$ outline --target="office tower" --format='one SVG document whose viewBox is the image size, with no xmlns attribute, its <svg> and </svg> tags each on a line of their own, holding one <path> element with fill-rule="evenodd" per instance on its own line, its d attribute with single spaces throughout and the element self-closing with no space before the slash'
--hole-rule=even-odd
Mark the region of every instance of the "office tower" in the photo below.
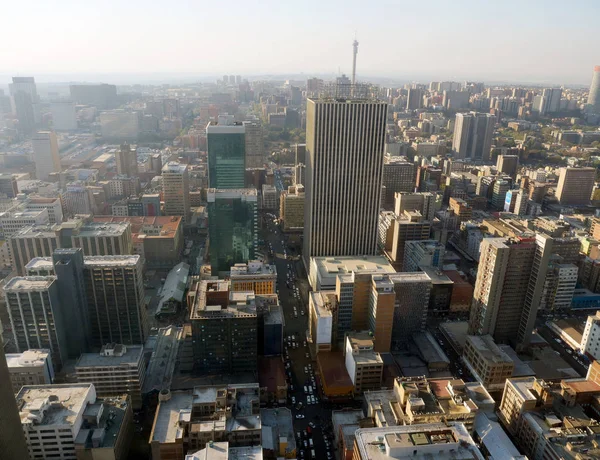
<svg viewBox="0 0 600 460">
<path fill-rule="evenodd" d="M 244 121 L 243 124 L 245 131 L 245 153 L 246 157 L 245 164 L 245 168 L 262 168 L 265 161 L 264 138 L 261 124 L 257 122 Z"/>
<path fill-rule="evenodd" d="M 394 285 L 395 299 L 394 318 L 392 332 L 392 342 L 395 346 L 404 345 L 410 340 L 412 334 L 425 330 L 430 295 L 431 293 L 432 283 L 430 277 L 425 273 L 420 272 L 416 273 L 399 273 L 388 276 L 391 281 Z"/>
<path fill-rule="evenodd" d="M 87 84 L 83 85 L 70 85 L 70 93 L 71 99 L 78 104 L 95 106 L 99 110 L 111 109 L 118 106 L 117 90 L 115 85 L 103 84 Z"/>
<path fill-rule="evenodd" d="M 510 189 L 511 185 L 511 181 L 505 180 L 500 179 L 495 181 L 493 188 L 492 197 L 491 203 L 493 208 L 497 210 L 503 210 L 507 193 Z"/>
<path fill-rule="evenodd" d="M 448 110 L 461 110 L 469 108 L 470 98 L 470 93 L 466 91 L 454 90 L 443 90 L 442 106 Z"/>
<path fill-rule="evenodd" d="M 50 112 L 52 115 L 52 126 L 55 131 L 72 131 L 77 130 L 78 127 L 76 109 L 74 102 L 64 101 L 66 102 L 54 102 L 50 103 Z"/>
<path fill-rule="evenodd" d="M 548 276 L 552 261 L 558 256 L 560 262 L 567 264 L 577 263 L 579 255 L 579 240 L 573 237 L 555 238 L 543 233 L 538 233 L 535 238 L 535 250 L 533 262 L 528 277 L 527 294 L 525 298 L 523 309 L 516 339 L 518 348 L 526 348 L 529 344 L 537 315 L 544 298 L 549 294 L 552 275 Z"/>
<path fill-rule="evenodd" d="M 0 173 L 0 194 L 4 194 L 8 198 L 15 198 L 18 193 L 16 178 L 12 174 L 8 173 Z"/>
<path fill-rule="evenodd" d="M 33 103 L 38 103 L 38 97 L 37 90 L 34 77 L 12 77 L 12 82 L 9 86 L 9 91 L 11 96 L 15 96 L 19 92 L 23 92 L 29 95 Z"/>
<path fill-rule="evenodd" d="M 137 150 L 131 148 L 129 144 L 122 144 L 119 150 L 115 154 L 117 174 L 132 177 L 138 175 Z"/>
<path fill-rule="evenodd" d="M 263 184 L 262 189 L 261 197 L 262 201 L 262 209 L 273 210 L 277 209 L 279 206 L 279 193 L 276 187 L 272 185 L 267 184 Z"/>
<path fill-rule="evenodd" d="M 473 210 L 469 204 L 465 200 L 458 198 L 450 197 L 449 202 L 449 209 L 453 211 L 453 212 L 458 218 L 460 222 L 471 220 L 472 216 L 472 212 Z"/>
<path fill-rule="evenodd" d="M 162 169 L 162 185 L 164 205 L 164 214 L 168 216 L 183 216 L 184 223 L 190 219 L 189 179 L 189 174 L 187 165 L 175 162 L 168 162 Z"/>
<path fill-rule="evenodd" d="M 592 81 L 589 92 L 588 100 L 587 102 L 588 106 L 587 110 L 593 113 L 600 113 L 600 66 L 595 66 L 594 68 Z"/>
<path fill-rule="evenodd" d="M 490 157 L 491 145 L 492 143 L 496 117 L 490 114 L 474 112 L 467 113 L 458 113 L 456 116 L 452 149 L 453 149 L 456 158 L 488 161 Z"/>
<path fill-rule="evenodd" d="M 97 399 L 94 384 L 63 384 L 61 385 L 36 385 L 24 386 L 15 397 L 20 403 L 20 429 L 24 432 L 31 459 L 94 459 L 99 458 L 117 460 L 126 459 L 133 434 L 132 409 L 129 399 L 121 395 L 116 395 L 108 400 Z"/>
<path fill-rule="evenodd" d="M 560 204 L 568 206 L 587 205 L 590 201 L 593 188 L 595 183 L 596 169 L 591 167 L 577 168 L 565 167 L 567 168 L 561 168 L 556 192 L 556 196 Z"/>
<path fill-rule="evenodd" d="M 101 222 L 87 222 L 72 229 L 70 246 L 73 248 L 81 248 L 84 256 L 98 256 L 127 255 L 133 253 L 133 246 L 131 226 L 128 222 L 113 222 L 109 223 Z"/>
<path fill-rule="evenodd" d="M 306 168 L 305 166 L 306 148 L 306 144 L 295 144 L 295 152 L 294 185 L 298 185 L 300 184 L 304 185 L 305 181 Z"/>
<path fill-rule="evenodd" d="M 199 281 L 194 302 L 191 308 L 190 319 L 192 327 L 194 366 L 196 370 L 207 374 L 214 373 L 256 372 L 257 366 L 257 312 L 256 305 L 244 294 L 240 301 L 236 293 L 230 292 L 230 282 L 221 280 Z"/>
<path fill-rule="evenodd" d="M 517 172 L 519 164 L 519 155 L 504 155 L 500 154 L 502 155 L 498 155 L 496 169 L 497 167 L 498 174 L 505 174 L 514 178 Z"/>
<path fill-rule="evenodd" d="M 431 222 L 424 219 L 420 212 L 416 211 L 404 211 L 399 215 L 394 215 L 391 221 L 390 227 L 386 230 L 386 234 L 384 246 L 385 253 L 397 271 L 403 271 L 406 242 L 414 240 L 425 240 L 429 239 L 431 230 Z"/>
<path fill-rule="evenodd" d="M 25 227 L 11 236 L 9 240 L 12 268 L 18 275 L 25 276 L 25 267 L 33 258 L 40 257 L 50 257 L 57 248 L 62 247 L 59 234 L 60 227 L 56 226 L 33 226 Z"/>
<path fill-rule="evenodd" d="M 33 77 L 13 77 L 12 82 L 9 86 L 10 93 L 13 98 L 15 106 L 17 118 L 19 122 L 18 131 L 24 135 L 29 135 L 35 130 L 35 117 L 33 104 L 38 103 L 38 97 L 35 82 Z"/>
<path fill-rule="evenodd" d="M 536 248 L 535 242 L 527 239 L 484 238 L 481 244 L 479 264 L 469 323 L 469 334 L 476 335 L 491 335 L 497 343 L 516 343 L 522 318 L 528 314 L 525 310 L 525 304 Z"/>
<path fill-rule="evenodd" d="M 477 336 L 467 335 L 464 347 L 463 355 L 463 359 L 467 367 L 475 378 L 489 391 L 496 390 L 503 390 L 506 380 L 512 376 L 515 364 L 508 354 L 499 347 L 490 335 Z"/>
<path fill-rule="evenodd" d="M 142 408 L 142 391 L 145 375 L 144 345 L 126 345 L 110 343 L 102 346 L 100 353 L 82 353 L 75 365 L 76 381 L 81 384 L 86 383 L 94 385 L 98 396 L 103 397 L 109 397 L 117 395 L 128 394 L 131 399 L 133 409 L 138 410 Z"/>
<path fill-rule="evenodd" d="M 33 136 L 32 143 L 34 154 L 34 158 L 36 169 L 36 175 L 39 180 L 47 181 L 50 174 L 61 171 L 60 159 L 57 138 L 55 133 L 50 131 L 40 131 Z"/>
<path fill-rule="evenodd" d="M 302 232 L 304 227 L 304 217 L 305 195 L 304 187 L 300 184 L 293 186 L 289 186 L 287 191 L 282 191 L 280 199 L 280 218 L 283 223 L 283 232 Z"/>
<path fill-rule="evenodd" d="M 233 116 L 219 116 L 218 123 L 211 122 L 206 126 L 208 158 L 208 172 L 209 188 L 224 189 L 240 189 L 245 187 L 246 150 L 245 125 L 233 121 Z"/>
<path fill-rule="evenodd" d="M 381 199 L 382 179 L 387 103 L 378 101 L 352 100 L 308 99 L 307 104 L 306 166 L 304 247 L 303 252 L 305 266 L 309 268 L 311 256 L 372 255 L 376 253 L 379 208 Z"/>
<path fill-rule="evenodd" d="M 70 327 L 67 336 L 67 353 L 70 358 L 78 358 L 82 351 L 87 351 L 91 349 L 91 325 L 84 279 L 84 258 L 82 249 L 56 249 L 52 255 L 52 263 L 56 277 L 56 283 L 58 287 L 58 294 L 61 305 L 70 305 L 70 313 L 68 319 Z"/>
<path fill-rule="evenodd" d="M 25 385 L 46 385 L 51 384 L 54 378 L 54 371 L 52 363 L 50 350 L 46 349 L 32 349 L 19 353 L 6 354 L 6 358 L 10 379 L 14 393 L 18 393 L 21 387 Z"/>
<path fill-rule="evenodd" d="M 410 88 L 408 91 L 407 103 L 406 110 L 416 110 L 422 108 L 423 104 L 423 91 L 418 88 Z"/>
<path fill-rule="evenodd" d="M 71 330 L 70 318 L 72 306 L 61 304 L 58 289 L 58 284 L 54 276 L 45 276 L 43 277 L 16 277 L 11 279 L 4 288 L 6 306 L 11 328 L 10 338 L 18 352 L 22 352 L 32 348 L 40 349 L 45 348 L 50 350 L 52 354 L 52 361 L 58 371 L 68 358 L 67 337 Z"/>
<path fill-rule="evenodd" d="M 413 240 L 405 242 L 405 250 L 403 268 L 403 272 L 417 272 L 422 270 L 422 267 L 428 267 L 442 269 L 445 251 L 445 247 L 436 240 Z"/>
<path fill-rule="evenodd" d="M 257 189 L 220 190 L 216 189 L 207 189 L 207 200 L 211 266 L 213 275 L 229 270 L 235 263 L 243 263 L 255 258 L 257 247 Z"/>
<path fill-rule="evenodd" d="M 436 196 L 430 192 L 419 192 L 415 193 L 403 192 L 395 193 L 395 202 L 394 211 L 397 216 L 401 216 L 406 211 L 418 211 L 422 215 L 423 219 L 432 222 L 435 216 Z"/>
<path fill-rule="evenodd" d="M 0 90 L 0 114 L 8 114 L 12 113 L 12 108 L 11 101 L 10 97 L 4 94 L 4 90 Z"/>
<path fill-rule="evenodd" d="M 147 308 L 145 304 L 142 267 L 142 261 L 139 255 L 129 255 L 127 256 L 108 256 L 86 257 L 84 261 L 84 279 L 92 332 L 91 339 L 92 347 L 99 348 L 108 343 L 113 342 L 128 345 L 145 343 L 148 333 Z"/>
<path fill-rule="evenodd" d="M 384 364 L 379 352 L 375 351 L 375 343 L 370 331 L 363 331 L 361 332 L 351 332 L 345 335 L 343 352 L 345 357 L 345 366 L 353 386 L 353 394 L 357 396 L 369 391 L 376 391 L 381 389 Z"/>
<path fill-rule="evenodd" d="M 374 351 L 381 353 L 389 352 L 391 348 L 392 335 L 394 319 L 394 312 L 396 304 L 396 296 L 394 288 L 394 283 L 387 277 L 379 274 L 371 276 L 371 292 L 369 297 L 368 312 L 369 329 L 374 338 Z"/>
<path fill-rule="evenodd" d="M 21 423 L 19 411 L 11 384 L 11 380 L 4 352 L 4 347 L 0 347 L 0 406 L 3 410 L 0 410 L 0 451 L 5 459 L 23 459 L 27 460 L 29 458 L 27 446 Z"/>
<path fill-rule="evenodd" d="M 414 192 L 416 180 L 416 173 L 414 163 L 407 161 L 402 157 L 391 157 L 386 155 L 384 160 L 382 184 L 385 188 L 384 208 L 393 210 L 395 201 L 395 194 L 399 192 Z"/>
</svg>

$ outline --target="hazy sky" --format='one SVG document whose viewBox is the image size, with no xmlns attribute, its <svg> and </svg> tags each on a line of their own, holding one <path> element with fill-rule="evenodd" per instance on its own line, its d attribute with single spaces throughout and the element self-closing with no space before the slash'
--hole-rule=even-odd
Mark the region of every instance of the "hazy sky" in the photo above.
<svg viewBox="0 0 600 460">
<path fill-rule="evenodd" d="M 480 79 L 490 81 L 523 81 L 555 83 L 590 83 L 593 65 L 600 64 L 600 41 L 598 37 L 600 0 L 425 0 L 366 1 L 362 0 L 227 0 L 171 0 L 167 1 L 145 0 L 35 0 L 25 3 L 9 1 L 0 6 L 0 75 L 71 75 L 125 73 L 263 74 L 351 72 L 352 44 L 355 30 L 359 41 L 358 76 L 378 76 L 405 79 Z"/>
</svg>

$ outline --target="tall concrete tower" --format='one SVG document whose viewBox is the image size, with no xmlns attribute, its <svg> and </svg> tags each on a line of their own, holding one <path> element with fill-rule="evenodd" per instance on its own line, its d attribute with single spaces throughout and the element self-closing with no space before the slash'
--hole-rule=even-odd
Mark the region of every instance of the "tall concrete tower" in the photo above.
<svg viewBox="0 0 600 460">
<path fill-rule="evenodd" d="M 592 113 L 600 113 L 600 65 L 594 67 L 593 77 L 592 82 L 590 88 L 588 99 L 588 104 Z"/>
<path fill-rule="evenodd" d="M 358 52 L 358 48 L 359 42 L 355 39 L 353 43 L 353 58 L 352 79 L 352 85 L 354 86 L 356 82 L 356 61 Z"/>
</svg>

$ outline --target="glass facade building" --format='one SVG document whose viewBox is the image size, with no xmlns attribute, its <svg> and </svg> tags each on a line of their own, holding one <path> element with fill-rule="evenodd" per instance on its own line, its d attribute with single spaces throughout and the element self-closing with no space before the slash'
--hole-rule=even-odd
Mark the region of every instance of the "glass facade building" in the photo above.
<svg viewBox="0 0 600 460">
<path fill-rule="evenodd" d="M 245 127 L 242 125 L 218 125 L 208 124 L 207 131 L 208 169 L 209 187 L 219 189 L 240 189 L 245 187 L 245 170 L 246 166 L 245 151 Z"/>
<path fill-rule="evenodd" d="M 257 243 L 257 189 L 245 189 L 225 190 L 209 189 L 207 193 L 211 265 L 213 276 L 220 272 L 229 271 L 234 264 L 243 263 L 255 258 Z"/>
</svg>

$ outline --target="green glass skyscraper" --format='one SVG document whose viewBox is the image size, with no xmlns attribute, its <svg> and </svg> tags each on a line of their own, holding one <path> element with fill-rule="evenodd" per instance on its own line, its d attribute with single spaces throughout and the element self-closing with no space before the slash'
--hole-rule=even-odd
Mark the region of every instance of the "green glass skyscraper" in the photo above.
<svg viewBox="0 0 600 460">
<path fill-rule="evenodd" d="M 240 123 L 233 122 L 233 116 L 220 116 L 218 123 L 209 123 L 206 129 L 207 137 L 208 163 L 208 171 L 209 187 L 219 189 L 240 189 L 245 187 L 245 174 L 246 162 L 245 153 L 245 127 Z"/>
<path fill-rule="evenodd" d="M 257 247 L 257 189 L 234 189 L 222 190 L 210 188 L 207 192 L 211 270 L 213 275 L 217 275 L 221 272 L 229 271 L 234 264 L 246 262 L 250 259 L 254 259 Z"/>
</svg>

